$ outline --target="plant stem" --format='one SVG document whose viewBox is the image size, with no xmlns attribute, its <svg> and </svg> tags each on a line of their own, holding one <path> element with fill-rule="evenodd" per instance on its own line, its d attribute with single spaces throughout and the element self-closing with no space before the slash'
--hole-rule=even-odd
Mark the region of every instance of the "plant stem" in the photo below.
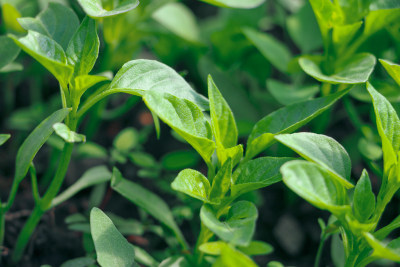
<svg viewBox="0 0 400 267">
<path fill-rule="evenodd" d="M 195 250 L 195 257 L 196 263 L 197 265 L 201 265 L 203 259 L 204 253 L 199 250 L 199 247 L 203 244 L 207 242 L 213 235 L 213 234 L 202 222 L 201 224 L 201 230 L 198 239 L 196 243 Z"/>
<path fill-rule="evenodd" d="M 321 237 L 321 238 L 318 249 L 315 261 L 314 267 L 319 267 L 324 245 L 327 238 L 327 235 L 325 234 L 324 233 Z"/>
<path fill-rule="evenodd" d="M 0 260 L 1 262 L 2 249 L 4 240 L 5 228 L 5 215 L 6 211 L 2 208 L 0 208 Z"/>
</svg>

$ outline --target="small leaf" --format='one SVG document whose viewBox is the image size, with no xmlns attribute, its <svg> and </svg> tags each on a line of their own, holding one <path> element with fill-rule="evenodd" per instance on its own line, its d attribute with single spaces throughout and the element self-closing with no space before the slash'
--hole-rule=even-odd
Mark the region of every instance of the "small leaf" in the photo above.
<svg viewBox="0 0 400 267">
<path fill-rule="evenodd" d="M 271 80 L 267 80 L 267 88 L 277 101 L 283 105 L 288 105 L 303 101 L 309 100 L 313 98 L 319 91 L 319 85 L 311 85 L 303 86 L 299 87 L 295 85 L 290 85 L 282 83 L 280 81 L 269 79 Z"/>
<path fill-rule="evenodd" d="M 107 10 L 103 8 L 102 1 L 100 0 L 78 0 L 79 3 L 87 15 L 94 18 L 100 18 L 114 16 L 120 14 L 125 13 L 136 8 L 139 4 L 139 0 L 130 0 L 120 1 L 120 4 L 115 7 L 115 8 L 111 10 Z"/>
<path fill-rule="evenodd" d="M 289 63 L 291 60 L 292 56 L 290 52 L 286 46 L 271 36 L 265 33 L 258 32 L 250 28 L 243 29 L 243 31 L 247 38 L 256 46 L 267 60 L 271 62 L 272 65 L 282 72 L 286 72 L 288 68 Z"/>
<path fill-rule="evenodd" d="M 20 33 L 24 33 L 25 31 L 24 30 L 18 22 L 17 19 L 21 17 L 21 13 L 11 4 L 9 3 L 5 3 L 4 0 L 1 5 L 2 15 L 2 20 L 7 29 L 11 30 L 12 31 Z"/>
<path fill-rule="evenodd" d="M 188 100 L 179 98 L 169 94 L 164 94 L 154 91 L 148 91 L 143 99 L 148 107 L 155 113 L 167 124 L 187 141 L 202 157 L 207 164 L 209 164 L 216 145 L 212 139 L 211 127 L 198 106 Z"/>
<path fill-rule="evenodd" d="M 126 128 L 119 132 L 119 133 L 116 137 L 113 142 L 114 147 L 120 151 L 123 152 L 127 152 L 135 148 L 139 143 L 139 134 L 136 129 L 132 128 Z"/>
<path fill-rule="evenodd" d="M 98 208 L 92 208 L 90 215 L 90 224 L 91 232 L 97 255 L 97 261 L 101 267 L 119 266 L 124 267 L 132 267 L 134 263 L 134 255 L 135 255 L 133 246 L 128 242 L 116 228 L 110 219 Z"/>
<path fill-rule="evenodd" d="M 150 154 L 143 152 L 138 151 L 134 151 L 130 153 L 129 152 L 129 157 L 132 162 L 132 163 L 143 168 L 157 168 L 158 166 L 158 164 L 155 158 Z"/>
<path fill-rule="evenodd" d="M 327 74 L 322 71 L 320 66 L 320 62 L 306 57 L 299 58 L 299 63 L 302 69 L 309 75 L 313 77 L 319 81 L 334 84 L 354 84 L 363 83 L 367 82 L 373 70 L 376 63 L 376 58 L 372 54 L 363 53 L 359 54 L 356 54 L 346 61 L 335 67 L 335 73 L 331 74 Z"/>
<path fill-rule="evenodd" d="M 74 67 L 74 75 L 75 77 L 88 74 L 92 69 L 97 59 L 99 51 L 99 46 L 100 44 L 96 29 L 96 21 L 88 17 L 85 17 L 81 24 L 70 40 L 66 53 L 68 64 Z"/>
<path fill-rule="evenodd" d="M 76 132 L 72 131 L 68 128 L 68 126 L 63 123 L 55 123 L 53 126 L 53 128 L 57 134 L 67 142 L 71 143 L 82 142 L 86 142 L 86 138 L 85 136 L 81 134 L 77 134 Z"/>
<path fill-rule="evenodd" d="M 260 5 L 266 1 L 264 0 L 245 0 L 247 1 L 239 0 L 200 0 L 217 6 L 224 7 L 236 8 L 249 9 L 254 8 Z"/>
<path fill-rule="evenodd" d="M 0 36 L 0 69 L 1 69 L 9 64 L 13 62 L 18 55 L 20 51 L 20 49 L 15 43 L 12 39 L 6 36 Z"/>
<path fill-rule="evenodd" d="M 221 165 L 225 164 L 225 163 L 229 158 L 232 159 L 232 167 L 235 167 L 240 161 L 243 157 L 243 145 L 241 144 L 238 145 L 230 148 L 227 148 L 217 147 L 217 153 L 218 159 Z"/>
<path fill-rule="evenodd" d="M 0 134 L 0 146 L 4 144 L 11 136 L 10 134 Z"/>
<path fill-rule="evenodd" d="M 217 145 L 221 145 L 225 148 L 229 148 L 233 147 L 237 144 L 238 136 L 238 131 L 235 119 L 231 110 L 228 104 L 223 97 L 216 86 L 211 76 L 208 76 L 208 92 L 210 104 L 210 109 L 211 123 Z"/>
<path fill-rule="evenodd" d="M 394 63 L 387 60 L 379 59 L 380 63 L 381 63 L 388 73 L 396 82 L 400 87 L 400 65 Z"/>
<path fill-rule="evenodd" d="M 16 158 L 15 179 L 19 182 L 25 177 L 28 171 L 29 167 L 35 156 L 39 150 L 51 135 L 54 131 L 53 126 L 56 123 L 63 121 L 68 114 L 70 110 L 68 109 L 62 109 L 55 112 L 47 118 L 40 123 L 31 133 L 25 140 L 19 149 Z"/>
<path fill-rule="evenodd" d="M 228 245 L 222 249 L 221 256 L 216 260 L 212 266 L 213 267 L 227 267 L 225 266 L 234 267 L 240 267 L 244 266 L 249 267 L 257 267 L 257 264 L 253 262 L 250 258 L 238 250 L 235 249 Z"/>
<path fill-rule="evenodd" d="M 168 93 L 176 97 L 188 100 L 198 105 L 202 110 L 208 110 L 208 100 L 194 91 L 186 81 L 174 70 L 165 64 L 152 60 L 147 60 L 142 59 L 138 60 L 133 60 L 125 63 L 115 76 L 110 86 L 109 92 L 122 92 L 140 96 L 144 96 L 147 91 L 155 91 Z"/>
<path fill-rule="evenodd" d="M 361 222 L 366 222 L 373 213 L 375 209 L 375 196 L 372 191 L 371 182 L 367 171 L 364 169 L 360 178 L 356 185 L 353 197 L 353 208 L 356 218 Z"/>
<path fill-rule="evenodd" d="M 374 237 L 371 233 L 363 233 L 364 236 L 369 245 L 373 248 L 374 252 L 373 250 L 372 256 L 378 257 L 379 258 L 388 259 L 396 262 L 400 262 L 400 238 L 393 240 L 388 244 L 386 245 L 381 242 Z"/>
<path fill-rule="evenodd" d="M 350 90 L 344 90 L 331 95 L 319 98 L 290 105 L 271 113 L 256 123 L 248 139 L 247 144 L 246 158 L 250 159 L 264 150 L 275 142 L 274 137 L 276 134 L 291 133 L 307 123 L 327 109 Z"/>
<path fill-rule="evenodd" d="M 253 203 L 246 201 L 240 201 L 233 204 L 230 208 L 225 220 L 221 221 L 217 218 L 210 205 L 203 205 L 201 209 L 200 216 L 202 223 L 220 238 L 225 241 L 235 245 L 243 246 L 247 246 L 249 245 L 255 230 L 255 222 L 258 216 L 257 208 L 255 207 Z"/>
<path fill-rule="evenodd" d="M 279 171 L 281 166 L 285 163 L 294 159 L 290 158 L 281 157 L 283 158 L 269 157 L 261 157 L 247 162 L 236 169 L 232 176 L 231 196 L 237 197 L 242 194 L 261 188 L 268 186 L 281 181 L 282 177 Z"/>
<path fill-rule="evenodd" d="M 313 205 L 321 209 L 328 210 L 334 214 L 342 213 L 344 211 L 348 210 L 347 202 L 347 194 L 344 186 L 338 183 L 331 173 L 314 163 L 299 160 L 295 160 L 287 163 L 282 166 L 281 170 L 284 182 L 290 189 Z"/>
<path fill-rule="evenodd" d="M 175 190 L 184 193 L 194 198 L 196 198 L 204 202 L 210 202 L 209 200 L 210 188 L 210 184 L 208 180 L 204 175 L 199 172 L 195 170 L 189 169 L 185 169 L 179 173 L 170 186 Z"/>
<path fill-rule="evenodd" d="M 232 171 L 232 162 L 229 158 L 219 170 L 217 174 L 214 178 L 212 182 L 212 185 L 210 193 L 210 198 L 212 201 L 219 202 L 220 199 L 223 198 L 230 188 Z"/>
<path fill-rule="evenodd" d="M 274 249 L 273 248 L 271 245 L 262 241 L 251 241 L 250 245 L 245 247 L 238 247 L 239 250 L 247 255 L 266 255 L 272 253 Z"/>
<path fill-rule="evenodd" d="M 80 99 L 82 95 L 86 92 L 86 90 L 95 85 L 101 82 L 109 81 L 108 80 L 108 78 L 103 76 L 91 75 L 80 75 L 82 76 L 78 76 L 74 79 L 74 83 L 72 88 L 72 90 L 76 90 L 76 93 L 75 98 L 76 96 L 79 100 Z"/>
<path fill-rule="evenodd" d="M 213 242 L 202 243 L 204 244 L 200 245 L 199 250 L 206 254 L 213 255 L 219 255 L 221 254 L 223 249 L 228 245 L 226 242 L 220 241 L 215 241 Z"/>
<path fill-rule="evenodd" d="M 67 59 L 62 47 L 57 43 L 53 40 L 46 36 L 37 32 L 32 31 L 28 31 L 28 35 L 24 37 L 17 39 L 16 37 L 9 35 L 21 49 L 31 56 L 44 66 L 46 69 L 52 73 L 63 87 L 63 88 L 67 88 L 67 84 L 73 72 L 73 68 L 67 64 Z"/>
<path fill-rule="evenodd" d="M 287 146 L 309 161 L 314 162 L 323 167 L 334 175 L 337 181 L 347 188 L 351 188 L 355 186 L 349 182 L 351 171 L 351 160 L 346 150 L 334 139 L 324 135 L 305 132 L 300 133 L 286 134 L 275 136 L 278 141 Z"/>
<path fill-rule="evenodd" d="M 400 8 L 395 8 L 397 9 L 385 9 L 371 10 L 367 16 L 365 17 L 364 30 L 363 34 L 366 38 L 370 36 L 394 22 L 399 19 L 400 13 Z M 378 1 L 381 2 L 389 2 L 387 1 Z M 390 2 L 394 2 L 396 1 L 392 1 Z"/>
</svg>

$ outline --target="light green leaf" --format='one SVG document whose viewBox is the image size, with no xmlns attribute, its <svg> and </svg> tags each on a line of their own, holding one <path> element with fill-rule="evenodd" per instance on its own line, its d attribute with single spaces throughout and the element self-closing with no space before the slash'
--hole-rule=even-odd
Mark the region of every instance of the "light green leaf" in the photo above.
<svg viewBox="0 0 400 267">
<path fill-rule="evenodd" d="M 218 159 L 221 165 L 225 165 L 224 164 L 230 157 L 232 160 L 232 167 L 235 167 L 240 161 L 243 157 L 243 145 L 241 144 L 238 145 L 230 148 L 227 148 L 217 147 L 217 153 Z"/>
<path fill-rule="evenodd" d="M 272 253 L 274 249 L 273 248 L 271 245 L 262 241 L 250 241 L 252 242 L 248 245 L 250 246 L 243 247 L 239 246 L 238 248 L 239 250 L 247 255 L 264 255 Z"/>
<path fill-rule="evenodd" d="M 285 163 L 294 159 L 283 157 L 279 158 L 273 157 L 262 157 L 249 161 L 244 164 L 239 166 L 235 171 L 232 176 L 231 196 L 237 197 L 247 192 L 251 191 L 271 185 L 280 181 L 282 177 L 279 171 L 281 166 Z"/>
<path fill-rule="evenodd" d="M 130 153 L 129 152 L 129 157 L 132 162 L 133 163 L 137 166 L 144 168 L 150 168 L 155 169 L 158 167 L 158 163 L 156 159 L 151 154 L 139 151 L 134 151 Z"/>
<path fill-rule="evenodd" d="M 162 261 L 160 265 L 157 267 L 189 267 L 193 265 L 189 264 L 185 257 L 181 256 L 172 256 Z"/>
<path fill-rule="evenodd" d="M 374 10 L 369 13 L 365 18 L 364 29 L 363 36 L 368 37 L 372 35 L 378 31 L 384 28 L 390 24 L 396 21 L 398 22 L 399 20 L 400 12 L 400 8 L 396 8 L 398 9 L 384 9 Z"/>
<path fill-rule="evenodd" d="M 11 136 L 10 134 L 0 134 L 0 146 L 4 144 Z"/>
<path fill-rule="evenodd" d="M 153 193 L 138 184 L 132 182 L 123 178 L 121 174 L 117 168 L 113 168 L 113 175 L 111 183 L 111 187 L 120 194 L 132 202 L 139 207 L 143 209 L 155 218 L 164 224 L 168 227 L 174 232 L 177 237 L 179 242 L 185 247 L 186 243 L 183 236 L 178 227 L 174 219 L 171 211 L 167 204 L 159 197 Z"/>
<path fill-rule="evenodd" d="M 71 89 L 76 90 L 76 94 L 75 96 L 79 99 L 86 91 L 86 90 L 95 85 L 101 82 L 104 82 L 109 80 L 108 78 L 104 76 L 90 75 L 83 75 L 75 77 L 73 85 Z"/>
<path fill-rule="evenodd" d="M 200 36 L 199 28 L 198 27 L 195 16 L 191 10 L 183 4 L 179 3 L 172 2 L 164 5 L 158 9 L 152 14 L 152 18 L 162 25 L 170 31 L 185 40 L 192 42 L 199 42 Z"/>
<path fill-rule="evenodd" d="M 6 36 L 0 36 L 0 69 L 13 62 L 18 55 L 21 49 L 17 46 L 13 40 Z"/>
<path fill-rule="evenodd" d="M 328 210 L 334 214 L 339 214 L 349 209 L 347 196 L 345 187 L 336 181 L 335 177 L 332 177 L 332 174 L 316 164 L 311 162 L 296 160 L 287 163 L 282 166 L 281 171 L 284 183 L 294 192 L 315 206 L 321 209 Z"/>
<path fill-rule="evenodd" d="M 155 113 L 167 124 L 187 141 L 202 157 L 207 164 L 209 164 L 216 145 L 212 139 L 211 126 L 205 118 L 200 108 L 190 101 L 185 99 L 178 98 L 170 94 L 165 94 L 154 91 L 148 91 L 143 99 L 148 107 Z"/>
<path fill-rule="evenodd" d="M 111 220 L 99 208 L 92 208 L 90 215 L 90 224 L 91 232 L 97 255 L 97 261 L 101 267 L 119 266 L 124 267 L 132 267 L 134 263 L 134 255 L 135 255 L 133 246 L 128 242 L 116 228 Z"/>
<path fill-rule="evenodd" d="M 25 31 L 24 30 L 18 22 L 17 19 L 21 17 L 21 14 L 13 4 L 15 4 L 13 2 L 9 3 L 4 1 L 3 0 L 1 4 L 2 16 L 2 21 L 7 29 L 16 32 L 20 33 L 24 33 Z"/>
<path fill-rule="evenodd" d="M 344 90 L 331 95 L 319 98 L 290 105 L 271 113 L 256 123 L 248 139 L 247 144 L 246 158 L 250 159 L 264 150 L 275 142 L 274 137 L 276 134 L 291 133 L 307 123 L 327 109 L 350 90 Z"/>
<path fill-rule="evenodd" d="M 202 110 L 208 110 L 208 100 L 204 97 L 196 93 L 184 79 L 174 70 L 165 64 L 152 60 L 139 59 L 141 60 L 133 60 L 125 63 L 116 75 L 111 84 L 109 89 L 110 93 L 115 92 L 121 92 L 141 96 L 145 95 L 146 91 L 155 91 L 168 93 L 177 97 L 188 100 L 198 105 Z"/>
<path fill-rule="evenodd" d="M 267 60 L 271 62 L 272 65 L 282 72 L 286 72 L 288 68 L 289 62 L 291 61 L 292 57 L 291 53 L 285 45 L 266 33 L 258 32 L 250 28 L 247 28 L 243 30 L 246 37 L 251 41 Z"/>
<path fill-rule="evenodd" d="M 292 149 L 308 161 L 314 162 L 323 167 L 335 177 L 337 181 L 347 188 L 351 188 L 355 186 L 350 182 L 349 183 L 351 172 L 351 160 L 346 150 L 334 139 L 324 135 L 305 132 L 300 133 L 286 134 L 275 136 L 278 141 Z"/>
<path fill-rule="evenodd" d="M 337 53 L 340 54 L 343 50 L 347 48 L 349 43 L 350 43 L 363 24 L 362 20 L 351 24 L 340 25 L 336 25 L 333 30 L 332 39 L 332 41 Z"/>
<path fill-rule="evenodd" d="M 387 60 L 379 59 L 380 63 L 381 63 L 388 73 L 396 82 L 400 87 L 400 65 L 394 63 Z"/>
<path fill-rule="evenodd" d="M 35 18 L 19 18 L 18 21 L 25 30 L 30 31 L 34 31 L 44 35 L 55 41 L 64 49 L 66 49 L 69 42 L 74 33 L 79 25 L 79 20 L 77 16 L 72 9 L 60 3 L 50 2 L 47 8 L 43 11 Z"/>
<path fill-rule="evenodd" d="M 67 88 L 67 84 L 73 72 L 73 68 L 67 64 L 67 59 L 62 47 L 57 43 L 53 40 L 46 36 L 37 32 L 32 31 L 28 31 L 28 35 L 19 39 L 14 36 L 10 35 L 10 36 L 21 49 L 31 56 L 44 66 L 45 68 L 51 72 L 63 87 L 63 88 Z"/>
<path fill-rule="evenodd" d="M 225 241 L 235 245 L 245 246 L 249 245 L 255 230 L 255 222 L 258 216 L 257 208 L 255 207 L 253 203 L 246 201 L 240 201 L 233 204 L 230 208 L 225 220 L 221 221 L 217 218 L 211 206 L 207 205 L 203 205 L 201 209 L 200 216 L 202 223 L 220 238 Z"/>
<path fill-rule="evenodd" d="M 208 76 L 208 92 L 210 104 L 211 123 L 217 145 L 225 148 L 229 148 L 233 147 L 237 144 L 238 136 L 238 131 L 235 119 L 231 110 L 229 106 L 216 86 L 211 76 Z"/>
<path fill-rule="evenodd" d="M 375 209 L 375 196 L 372 191 L 371 182 L 367 171 L 364 169 L 360 178 L 356 185 L 353 197 L 353 210 L 356 217 L 360 222 L 366 222 L 373 213 Z"/>
<path fill-rule="evenodd" d="M 194 198 L 196 198 L 204 202 L 209 202 L 210 188 L 210 184 L 208 180 L 204 175 L 199 172 L 195 170 L 189 169 L 185 169 L 179 173 L 170 186 L 175 190 L 184 193 Z"/>
<path fill-rule="evenodd" d="M 364 236 L 369 245 L 373 248 L 374 252 L 373 250 L 372 256 L 378 257 L 379 258 L 388 259 L 396 262 L 400 262 L 400 238 L 393 240 L 388 244 L 386 245 L 381 242 L 374 237 L 371 233 L 363 233 Z"/>
<path fill-rule="evenodd" d="M 309 100 L 313 98 L 319 91 L 319 85 L 311 85 L 301 86 L 286 84 L 279 81 L 270 79 L 271 80 L 267 80 L 267 88 L 272 95 L 274 96 L 277 101 L 283 105 L 288 105 L 303 101 Z"/>
<path fill-rule="evenodd" d="M 395 110 L 387 99 L 374 89 L 372 85 L 368 83 L 367 85 L 367 89 L 371 96 L 373 102 L 376 119 L 377 129 L 382 141 L 382 146 L 384 161 L 384 168 L 387 175 L 389 170 L 392 165 L 397 164 L 397 158 L 396 154 L 400 149 L 400 121 L 398 116 Z"/>
<path fill-rule="evenodd" d="M 92 19 L 86 16 L 77 30 L 74 34 L 68 45 L 66 52 L 67 60 L 70 65 L 74 66 L 74 75 L 75 77 L 88 74 L 92 69 L 95 63 L 98 56 L 100 43 L 97 35 L 96 26 L 96 22 Z"/>
<path fill-rule="evenodd" d="M 72 185 L 63 192 L 53 199 L 51 206 L 54 207 L 64 202 L 72 197 L 82 190 L 97 184 L 103 183 L 111 180 L 111 173 L 106 166 L 97 166 L 88 170 Z"/>
<path fill-rule="evenodd" d="M 341 25 L 344 19 L 342 11 L 339 6 L 334 4 L 332 1 L 320 0 L 310 0 L 311 5 L 318 23 L 324 42 L 327 43 L 328 39 L 329 30 L 333 28 L 336 25 Z"/>
<path fill-rule="evenodd" d="M 127 152 L 131 150 L 136 147 L 139 143 L 139 134 L 136 129 L 132 128 L 126 128 L 119 132 L 119 133 L 115 138 L 113 142 L 113 146 L 120 151 L 125 152 Z"/>
<path fill-rule="evenodd" d="M 63 121 L 68 114 L 70 110 L 68 109 L 62 109 L 55 112 L 39 124 L 25 140 L 19 149 L 16 158 L 15 179 L 19 182 L 24 178 L 28 171 L 29 167 L 35 156 L 39 150 L 54 131 L 53 126 L 56 123 Z"/>
<path fill-rule="evenodd" d="M 223 198 L 228 191 L 230 187 L 231 181 L 232 167 L 232 160 L 229 158 L 223 165 L 219 170 L 217 174 L 214 178 L 212 182 L 212 185 L 210 193 L 210 200 L 217 202 L 222 198 Z"/>
<path fill-rule="evenodd" d="M 245 0 L 247 1 L 239 0 L 200 0 L 217 6 L 224 7 L 236 8 L 249 9 L 254 8 L 260 5 L 266 1 L 264 0 Z"/>
<path fill-rule="evenodd" d="M 101 0 L 78 0 L 79 3 L 87 15 L 94 18 L 100 18 L 114 16 L 120 14 L 125 13 L 136 8 L 139 4 L 139 0 L 133 0 L 117 1 L 121 3 L 111 10 L 107 10 L 103 7 L 102 2 Z"/>
<path fill-rule="evenodd" d="M 77 134 L 76 132 L 70 130 L 68 126 L 63 123 L 55 123 L 53 126 L 54 131 L 55 129 L 56 134 L 60 136 L 62 138 L 67 142 L 71 143 L 82 142 L 86 142 L 86 138 L 85 136 L 81 134 Z"/>
<path fill-rule="evenodd" d="M 12 72 L 19 71 L 23 70 L 23 65 L 19 63 L 15 62 L 12 62 L 8 64 L 7 65 L 0 69 L 0 73 L 7 73 Z"/>
<path fill-rule="evenodd" d="M 393 231 L 399 228 L 400 228 L 400 215 L 399 215 L 389 224 L 383 227 L 374 233 L 374 237 L 379 240 L 383 240 L 384 239 Z"/>
<path fill-rule="evenodd" d="M 249 267 L 257 267 L 258 265 L 254 262 L 249 257 L 238 250 L 235 249 L 228 245 L 222 249 L 221 256 L 216 260 L 212 266 L 213 267 L 227 267 L 225 266 L 234 267 L 240 267 L 244 266 Z"/>
<path fill-rule="evenodd" d="M 206 254 L 213 255 L 219 255 L 221 254 L 223 249 L 228 245 L 226 242 L 222 241 L 215 241 L 211 242 L 203 243 L 203 244 L 199 246 L 199 250 Z"/>
<path fill-rule="evenodd" d="M 327 74 L 323 72 L 320 66 L 321 61 L 305 57 L 301 57 L 299 60 L 299 63 L 302 69 L 309 75 L 313 77 L 319 81 L 334 84 L 354 84 L 363 83 L 367 82 L 373 70 L 376 63 L 376 58 L 372 54 L 364 53 L 354 55 L 350 58 L 339 65 L 335 67 L 335 73 L 331 74 Z"/>
</svg>

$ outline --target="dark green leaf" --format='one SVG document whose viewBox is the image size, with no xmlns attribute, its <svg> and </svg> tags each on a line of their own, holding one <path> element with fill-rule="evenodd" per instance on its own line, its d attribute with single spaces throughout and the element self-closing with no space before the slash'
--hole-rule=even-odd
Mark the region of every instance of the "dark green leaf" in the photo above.
<svg viewBox="0 0 400 267">
<path fill-rule="evenodd" d="M 13 62 L 18 55 L 21 49 L 17 46 L 13 40 L 6 36 L 0 36 L 0 69 Z"/>
<path fill-rule="evenodd" d="M 278 102 L 284 105 L 288 105 L 303 101 L 309 100 L 313 98 L 319 91 L 319 86 L 317 85 L 299 86 L 286 84 L 279 81 L 270 79 L 271 80 L 267 80 L 267 88 L 269 91 L 275 98 Z"/>
<path fill-rule="evenodd" d="M 100 18 L 113 16 L 124 13 L 136 8 L 139 4 L 139 0 L 133 0 L 117 1 L 121 3 L 111 10 L 107 10 L 103 7 L 102 2 L 101 0 L 78 0 L 79 3 L 87 15 L 94 18 Z"/>
<path fill-rule="evenodd" d="M 88 257 L 82 257 L 78 258 L 75 258 L 67 261 L 60 265 L 62 266 L 59 267 L 85 267 L 94 266 L 92 265 L 96 263 L 96 260 L 92 258 Z"/>
<path fill-rule="evenodd" d="M 364 169 L 360 178 L 356 185 L 353 197 L 353 210 L 356 217 L 360 222 L 366 222 L 373 213 L 375 209 L 375 196 L 372 191 L 371 182 L 368 174 L 366 170 Z"/>
</svg>

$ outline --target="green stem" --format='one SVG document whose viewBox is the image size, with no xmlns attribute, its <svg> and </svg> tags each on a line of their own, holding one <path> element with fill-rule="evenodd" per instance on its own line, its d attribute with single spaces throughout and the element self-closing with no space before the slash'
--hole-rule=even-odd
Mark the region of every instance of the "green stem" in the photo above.
<svg viewBox="0 0 400 267">
<path fill-rule="evenodd" d="M 327 238 L 327 235 L 325 234 L 324 233 L 321 237 L 320 243 L 318 249 L 315 261 L 314 267 L 319 267 L 324 245 Z"/>
<path fill-rule="evenodd" d="M 4 240 L 5 230 L 5 215 L 6 211 L 4 209 L 0 208 L 0 260 L 1 262 L 2 249 Z"/>
<path fill-rule="evenodd" d="M 202 222 L 201 225 L 201 230 L 198 239 L 196 243 L 195 250 L 195 256 L 196 264 L 200 266 L 203 260 L 204 253 L 201 251 L 199 249 L 200 246 L 208 241 L 213 235 L 213 234 Z"/>
</svg>

